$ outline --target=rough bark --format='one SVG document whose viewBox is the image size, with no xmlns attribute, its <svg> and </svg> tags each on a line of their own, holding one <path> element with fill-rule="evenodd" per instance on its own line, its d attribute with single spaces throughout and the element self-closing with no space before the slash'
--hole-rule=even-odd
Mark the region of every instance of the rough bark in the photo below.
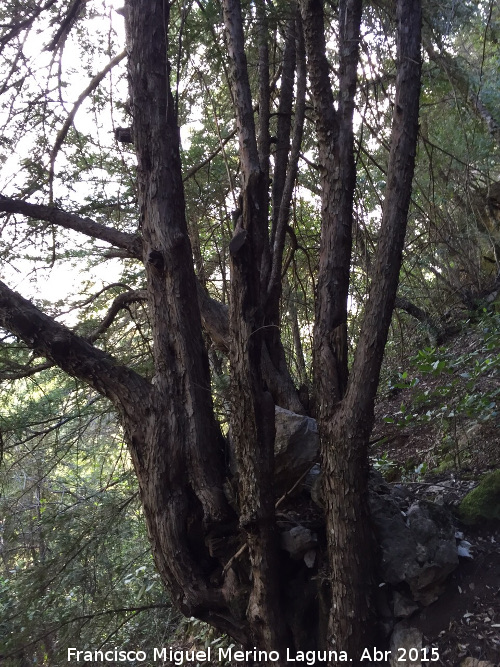
<svg viewBox="0 0 500 667">
<path fill-rule="evenodd" d="M 150 385 L 144 378 L 125 366 L 121 366 L 109 355 L 90 344 L 87 340 L 73 333 L 67 328 L 43 313 L 30 302 L 0 282 L 0 325 L 22 340 L 31 348 L 54 363 L 71 376 L 79 378 L 92 386 L 96 391 L 110 399 L 113 404 L 126 419 L 137 416 L 142 404 L 136 405 L 137 396 L 143 396 L 146 402 L 150 391 Z"/>
<path fill-rule="evenodd" d="M 71 229 L 91 238 L 99 239 L 114 246 L 119 250 L 105 252 L 106 257 L 116 256 L 143 260 L 143 240 L 141 234 L 132 234 L 120 231 L 94 221 L 90 218 L 71 213 L 52 206 L 40 205 L 6 197 L 0 195 L 0 212 L 22 215 L 47 222 L 66 229 Z M 274 362 L 267 349 L 268 341 L 262 350 L 264 379 L 273 396 L 275 403 L 294 412 L 303 413 L 304 409 L 285 362 L 283 349 L 280 340 Z M 229 353 L 229 308 L 210 296 L 197 280 L 197 293 L 203 327 L 218 350 Z M 280 360 L 276 366 L 276 356 Z"/>
<path fill-rule="evenodd" d="M 288 83 L 284 88 L 284 94 L 279 107 L 283 109 L 278 120 L 278 139 L 277 150 L 281 149 L 283 154 L 276 154 L 275 177 L 276 186 L 273 191 L 273 212 L 271 241 L 272 245 L 272 265 L 271 274 L 267 290 L 267 304 L 266 308 L 268 322 L 279 324 L 279 307 L 282 290 L 282 268 L 286 229 L 289 221 L 292 196 L 298 172 L 298 164 L 302 140 L 305 115 L 307 75 L 306 71 L 304 38 L 302 28 L 302 22 L 299 15 L 296 19 L 296 30 L 292 31 L 292 36 L 296 36 L 297 45 L 294 51 L 297 67 L 297 84 L 294 129 L 291 150 L 289 146 L 290 130 L 287 123 L 290 111 L 288 107 Z M 281 144 L 286 144 L 286 148 Z"/>
<path fill-rule="evenodd" d="M 322 0 L 302 0 L 301 4 L 310 83 L 315 109 L 321 179 L 322 222 L 315 326 L 314 365 L 322 371 L 317 383 L 319 416 L 320 421 L 331 419 L 332 406 L 343 397 L 347 383 L 348 372 L 347 345 L 347 305 L 352 244 L 353 204 L 355 173 L 352 119 L 353 115 L 362 2 L 358 0 L 344 1 L 339 4 L 339 79 L 338 110 L 334 105 L 334 99 L 329 77 L 330 69 L 327 61 Z"/>
<path fill-rule="evenodd" d="M 306 71 L 303 34 L 300 17 L 294 3 L 292 7 L 295 15 L 294 21 L 289 23 L 285 48 L 281 95 L 278 116 L 277 138 L 273 186 L 270 252 L 270 271 L 266 289 L 265 302 L 266 349 L 264 355 L 276 370 L 266 374 L 273 379 L 269 386 L 277 403 L 295 412 L 304 413 L 305 409 L 291 380 L 280 335 L 281 318 L 280 307 L 282 288 L 283 256 L 286 238 L 286 230 L 289 222 L 292 198 L 298 172 L 298 165 L 302 141 L 306 101 Z M 293 86 L 293 74 L 295 67 L 297 71 L 296 94 L 293 129 L 293 139 L 290 147 L 291 122 Z M 280 391 L 275 391 L 275 376 L 280 378 Z M 269 366 L 265 362 L 264 369 Z"/>
<path fill-rule="evenodd" d="M 353 147 L 353 116 L 362 5 L 361 0 L 341 0 L 339 7 L 339 84 L 338 107 L 336 111 L 329 76 L 329 68 L 325 51 L 323 5 L 322 0 L 303 0 L 301 4 L 310 82 L 315 107 L 322 189 L 322 223 L 314 340 L 314 383 L 321 447 L 331 593 L 328 634 L 329 644 L 340 650 L 346 650 L 357 665 L 359 646 L 370 646 L 374 637 L 374 615 L 370 598 L 373 566 L 367 503 L 367 464 L 362 444 L 368 441 L 369 430 L 365 431 L 360 423 L 353 424 L 353 414 L 338 406 L 346 391 L 348 378 L 347 355 L 347 304 L 352 243 L 353 205 L 355 170 Z"/>
<path fill-rule="evenodd" d="M 296 18 L 293 13 L 286 26 L 286 30 L 281 81 L 274 158 L 274 167 L 272 189 L 272 220 L 271 245 L 274 246 L 274 238 L 280 210 L 287 169 L 290 143 L 294 94 L 294 77 L 296 56 L 295 37 L 295 30 Z"/>
<path fill-rule="evenodd" d="M 421 59 L 420 52 L 421 5 L 413 0 L 399 0 L 397 6 L 398 30 L 398 67 L 388 176 L 379 241 L 376 252 L 374 273 L 359 340 L 345 397 L 329 421 L 321 421 L 320 428 L 324 474 L 324 496 L 326 500 L 326 519 L 332 586 L 332 600 L 328 633 L 355 656 L 360 645 L 371 645 L 374 639 L 373 609 L 370 603 L 370 591 L 373 584 L 372 539 L 369 528 L 367 501 L 368 441 L 373 421 L 374 400 L 398 284 L 410 197 L 417 141 Z"/>
<path fill-rule="evenodd" d="M 391 138 L 391 145 L 380 235 L 375 258 L 373 275 L 359 342 L 355 355 L 347 399 L 353 400 L 354 394 L 362 412 L 370 412 L 377 387 L 385 344 L 396 297 L 409 209 L 417 143 L 421 64 L 420 48 L 421 30 L 421 4 L 412 0 L 399 0 L 397 5 L 398 25 L 398 67 Z"/>
<path fill-rule="evenodd" d="M 241 636 L 238 628 L 230 622 L 222 589 L 209 582 L 214 567 L 204 536 L 212 530 L 221 530 L 231 515 L 222 491 L 224 465 L 222 436 L 213 414 L 207 353 L 203 342 L 194 268 L 186 222 L 176 113 L 169 83 L 167 54 L 168 6 L 160 0 L 152 1 L 127 1 L 126 17 L 129 60 L 128 65 L 132 112 L 134 120 L 134 139 L 138 160 L 138 183 L 143 249 L 153 341 L 155 374 L 152 385 L 147 427 L 147 456 L 138 472 L 143 506 L 156 564 L 179 607 L 188 613 L 210 620 Z"/>
<path fill-rule="evenodd" d="M 259 647 L 269 650 L 278 650 L 284 657 L 287 640 L 284 620 L 281 610 L 277 571 L 278 560 L 275 521 L 273 482 L 274 452 L 274 405 L 271 395 L 264 385 L 261 368 L 261 357 L 265 339 L 263 304 L 265 278 L 263 268 L 269 247 L 267 235 L 267 176 L 262 172 L 258 151 L 245 51 L 241 7 L 238 0 L 223 0 L 225 29 L 230 59 L 230 75 L 233 99 L 235 100 L 242 176 L 241 209 L 235 232 L 243 242 L 230 248 L 231 255 L 230 350 L 232 407 L 231 430 L 238 472 L 240 511 L 240 524 L 244 530 L 250 558 L 251 576 L 251 590 L 247 613 L 251 637 Z"/>
<path fill-rule="evenodd" d="M 260 167 L 266 181 L 267 190 L 269 184 L 270 152 L 270 128 L 269 126 L 271 101 L 270 90 L 269 57 L 268 28 L 268 24 L 265 4 L 263 0 L 256 0 L 257 25 L 259 46 L 258 51 L 259 55 L 258 72 L 259 89 L 258 92 L 258 115 L 257 144 L 259 156 Z"/>
</svg>

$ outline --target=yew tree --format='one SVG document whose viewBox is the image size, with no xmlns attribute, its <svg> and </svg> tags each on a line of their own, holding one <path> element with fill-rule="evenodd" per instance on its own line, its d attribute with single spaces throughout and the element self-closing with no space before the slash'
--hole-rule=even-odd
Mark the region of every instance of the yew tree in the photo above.
<svg viewBox="0 0 500 667">
<path fill-rule="evenodd" d="M 73 329 L 0 282 L 0 323 L 5 331 L 4 346 L 17 339 L 32 353 L 28 361 L 2 377 L 30 376 L 53 364 L 110 400 L 119 417 L 135 471 L 156 567 L 176 606 L 185 614 L 206 621 L 247 647 L 279 651 L 284 665 L 286 650 L 333 648 L 346 651 L 357 665 L 361 649 L 378 639 L 374 598 L 376 560 L 367 502 L 368 444 L 374 417 L 374 401 L 398 285 L 410 199 L 417 141 L 421 59 L 421 0 L 397 0 L 396 7 L 364 3 L 360 0 L 277 2 L 228 0 L 179 4 L 162 0 L 126 0 L 122 13 L 126 24 L 126 50 L 110 54 L 110 63 L 93 78 L 66 116 L 53 126 L 52 144 L 35 147 L 40 159 L 36 187 L 5 190 L 0 197 L 8 250 L 20 220 L 40 221 L 43 231 L 69 230 L 109 245 L 106 254 L 141 268 L 139 289 L 123 287 L 95 332 Z M 116 141 L 133 144 L 138 171 L 132 175 L 137 232 L 125 231 L 117 224 L 107 224 L 61 206 L 56 194 L 64 176 L 57 168 L 58 153 L 67 141 L 78 147 L 78 133 L 71 127 L 80 105 L 124 59 L 127 63 L 129 99 L 121 101 L 131 127 L 116 128 Z M 274 477 L 275 406 L 318 419 L 322 491 L 321 523 L 323 530 L 313 567 L 294 561 L 280 548 Z M 379 229 L 362 322 L 355 349 L 348 336 L 357 161 L 361 140 L 354 130 L 359 124 L 359 92 L 380 84 L 387 89 L 386 113 L 392 115 Z M 299 390 L 282 335 L 287 315 L 281 308 L 291 253 L 298 245 L 296 229 L 291 224 L 296 193 L 302 187 L 300 169 L 315 160 L 313 193 L 320 201 L 320 244 L 312 264 L 316 289 L 312 352 L 312 383 L 308 397 Z M 203 26 L 206 51 L 227 81 L 226 98 L 236 125 L 193 169 L 184 166 L 179 125 L 182 119 L 182 64 L 191 51 L 193 72 L 203 55 L 197 54 L 196 30 Z M 215 270 L 228 289 L 222 300 L 213 297 L 201 257 L 197 213 L 188 198 L 190 178 L 216 158 L 223 156 L 231 187 L 220 195 L 221 206 L 232 207 L 232 237 L 224 251 L 230 271 Z M 88 3 L 49 1 L 35 9 L 12 1 L 11 17 L 4 17 L 1 51 L 15 46 L 23 59 L 21 36 L 45 13 L 54 33 L 48 49 L 60 54 L 70 33 L 89 17 Z M 104 350 L 100 342 L 122 309 L 146 300 L 151 372 L 126 361 L 122 350 Z M 396 26 L 393 58 L 375 64 L 379 79 L 357 81 L 377 44 L 368 27 L 378 20 Z M 207 354 L 215 349 L 229 367 L 229 428 L 222 424 L 213 402 L 213 367 Z M 21 91 L 24 81 L 16 80 L 16 59 L 12 57 L 1 94 Z M 23 122 L 39 123 L 50 91 L 31 100 L 33 113 Z M 228 151 L 233 137 L 237 137 L 237 160 Z"/>
</svg>

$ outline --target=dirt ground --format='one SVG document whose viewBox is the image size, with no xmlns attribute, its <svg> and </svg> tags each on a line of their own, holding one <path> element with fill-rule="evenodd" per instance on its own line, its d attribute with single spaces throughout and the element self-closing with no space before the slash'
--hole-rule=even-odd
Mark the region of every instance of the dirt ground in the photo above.
<svg viewBox="0 0 500 667">
<path fill-rule="evenodd" d="M 391 484 L 400 485 L 415 497 L 427 498 L 455 510 L 464 496 L 477 484 L 482 475 L 500 467 L 500 421 L 498 416 L 483 422 L 470 418 L 455 419 L 451 425 L 438 419 L 420 424 L 414 398 L 415 388 L 402 388 L 390 393 L 378 401 L 372 451 L 373 459 Z M 437 601 L 410 617 L 407 623 L 423 632 L 425 647 L 438 647 L 440 662 L 433 663 L 454 667 L 477 664 L 465 658 L 471 657 L 500 667 L 500 525 L 491 523 L 473 527 L 461 525 L 457 518 L 457 534 L 470 544 L 470 557 L 461 557 L 458 569 L 450 576 L 444 593 Z M 413 410 L 417 417 L 407 425 L 387 423 L 386 418 L 401 411 L 402 404 L 409 413 Z M 421 394 L 443 382 L 443 377 L 420 379 L 418 389 Z M 463 346 L 472 344 L 458 340 L 457 353 L 463 353 Z"/>
<path fill-rule="evenodd" d="M 500 665 L 500 530 L 496 529 L 467 530 L 465 537 L 471 544 L 471 558 L 460 558 L 459 568 L 451 575 L 444 593 L 438 600 L 411 619 L 411 624 L 422 631 L 425 645 L 438 647 L 441 664 L 449 667 L 461 664 L 462 660 L 468 656 L 488 661 L 495 665 Z"/>
</svg>

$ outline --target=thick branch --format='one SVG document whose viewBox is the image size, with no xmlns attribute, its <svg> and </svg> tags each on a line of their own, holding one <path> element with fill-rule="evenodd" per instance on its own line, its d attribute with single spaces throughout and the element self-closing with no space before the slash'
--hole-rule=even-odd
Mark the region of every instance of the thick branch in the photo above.
<svg viewBox="0 0 500 667">
<path fill-rule="evenodd" d="M 140 236 L 122 232 L 95 222 L 90 219 L 66 212 L 51 206 L 39 205 L 0 196 L 0 211 L 21 214 L 35 219 L 42 220 L 79 232 L 89 237 L 98 239 L 114 245 L 125 252 L 125 256 L 142 260 L 142 240 Z M 228 307 L 210 297 L 201 286 L 197 283 L 197 291 L 203 323 L 206 331 L 219 349 L 228 352 L 229 346 Z"/>
<path fill-rule="evenodd" d="M 13 364 L 9 364 L 9 370 L 4 370 L 0 371 L 0 380 L 15 380 L 30 377 L 38 373 L 53 367 L 54 364 L 50 362 L 46 362 L 35 366 Z"/>
<path fill-rule="evenodd" d="M 298 171 L 298 165 L 302 140 L 305 115 L 307 77 L 304 40 L 300 15 L 297 15 L 297 44 L 296 55 L 297 65 L 296 104 L 293 137 L 288 166 L 284 173 L 284 182 L 280 187 L 281 197 L 276 213 L 273 208 L 273 226 L 276 219 L 275 233 L 273 242 L 272 267 L 268 290 L 268 309 L 277 323 L 279 315 L 279 304 L 282 288 L 282 264 L 285 242 L 286 230 L 289 220 L 292 197 Z M 274 201 L 274 205 L 279 203 Z"/>
<path fill-rule="evenodd" d="M 147 301 L 147 290 L 130 290 L 119 295 L 115 298 L 111 306 L 103 319 L 99 325 L 86 339 L 90 342 L 95 342 L 112 324 L 119 312 L 130 304 L 140 301 Z"/>
<path fill-rule="evenodd" d="M 276 146 L 274 156 L 274 170 L 272 188 L 272 221 L 271 242 L 273 246 L 285 182 L 290 144 L 291 122 L 293 109 L 294 87 L 294 76 L 296 56 L 295 36 L 296 13 L 293 13 L 287 24 L 286 30 L 280 91 L 276 137 Z"/>
<path fill-rule="evenodd" d="M 262 351 L 267 335 L 262 309 L 268 266 L 264 258 L 269 256 L 267 220 L 267 175 L 262 172 L 259 161 L 243 38 L 243 22 L 239 0 L 224 0 L 223 4 L 229 55 L 231 60 L 231 81 L 236 109 L 242 176 L 242 205 L 234 236 L 230 245 L 231 267 L 230 333 L 231 395 L 232 402 L 231 429 L 238 472 L 240 511 L 240 522 L 245 532 L 252 572 L 252 586 L 246 614 L 249 622 L 251 641 L 260 647 L 284 652 L 287 644 L 284 617 L 278 614 L 276 600 L 279 595 L 277 567 L 277 549 L 273 484 L 274 448 L 274 406 L 272 396 L 264 387 L 261 366 Z"/>
<path fill-rule="evenodd" d="M 372 281 L 359 341 L 355 355 L 346 404 L 356 401 L 359 413 L 368 422 L 367 415 L 373 415 L 373 403 L 378 383 L 383 354 L 396 297 L 410 202 L 417 142 L 421 62 L 420 50 L 421 22 L 421 4 L 415 0 L 398 0 L 398 66 L 387 182 L 379 240 L 377 247 Z"/>
<path fill-rule="evenodd" d="M 360 645 L 369 645 L 373 624 L 370 605 L 372 571 L 370 533 L 366 499 L 366 468 L 363 464 L 364 453 L 357 448 L 358 431 L 349 432 L 349 420 L 339 418 L 339 402 L 345 394 L 348 373 L 347 354 L 347 305 L 352 247 L 353 203 L 356 173 L 354 159 L 353 122 L 354 100 L 356 91 L 362 0 L 339 0 L 339 78 L 338 111 L 334 110 L 324 32 L 323 5 L 322 0 L 301 0 L 309 75 L 316 114 L 322 193 L 322 224 L 313 353 L 314 365 L 314 383 L 323 469 L 323 489 L 331 586 L 331 603 L 329 617 L 328 640 L 343 647 L 349 655 L 355 656 Z M 363 565 L 359 561 L 359 553 L 363 554 Z"/>
<path fill-rule="evenodd" d="M 240 4 L 239 0 L 223 0 L 224 19 L 227 36 L 228 48 L 231 66 L 230 71 L 231 87 L 236 110 L 237 125 L 243 178 L 247 179 L 252 175 L 257 176 L 260 172 L 258 152 L 247 63 L 244 45 L 243 23 Z"/>
<path fill-rule="evenodd" d="M 169 81 L 168 39 L 170 5 L 162 0 L 126 0 L 125 11 L 129 55 L 128 68 L 135 146 L 138 163 L 137 173 L 140 212 L 143 235 L 143 258 L 146 269 L 148 298 L 152 332 L 155 370 L 152 407 L 147 426 L 148 456 L 143 470 L 138 469 L 142 502 L 158 570 L 177 604 L 186 613 L 206 617 L 210 609 L 215 623 L 226 628 L 230 622 L 222 591 L 210 582 L 208 563 L 210 559 L 203 537 L 208 528 L 227 520 L 228 507 L 222 491 L 224 468 L 222 436 L 213 413 L 208 360 L 203 341 L 192 252 L 187 229 L 180 154 L 180 142 L 176 111 Z"/>
<path fill-rule="evenodd" d="M 73 0 L 65 16 L 62 20 L 59 27 L 50 43 L 46 48 L 47 50 L 52 51 L 61 46 L 66 39 L 69 33 L 86 1 L 87 0 Z"/>
<path fill-rule="evenodd" d="M 95 222 L 89 218 L 84 218 L 78 215 L 66 212 L 55 207 L 30 203 L 5 197 L 0 195 L 0 212 L 4 212 L 16 214 L 21 214 L 34 219 L 43 220 L 56 225 L 79 232 L 87 236 L 101 240 L 127 251 L 133 258 L 142 259 L 142 242 L 140 236 L 125 233 Z"/>
<path fill-rule="evenodd" d="M 109 398 L 117 409 L 135 423 L 138 416 L 136 397 L 140 392 L 144 396 L 148 396 L 150 385 L 146 380 L 129 368 L 118 365 L 114 359 L 42 312 L 30 302 L 8 288 L 4 283 L 0 282 L 0 325 L 19 338 L 31 349 L 48 359 L 70 375 L 86 382 L 101 394 Z"/>
<path fill-rule="evenodd" d="M 443 332 L 440 326 L 431 315 L 404 297 L 396 296 L 394 308 L 403 310 L 423 324 L 428 330 L 431 337 L 437 341 L 442 336 Z"/>
<path fill-rule="evenodd" d="M 270 139 L 269 130 L 270 108 L 270 87 L 269 64 L 268 25 L 266 12 L 266 8 L 264 0 L 257 0 L 256 4 L 258 37 L 259 43 L 259 59 L 258 70 L 259 92 L 258 141 L 258 150 L 261 170 L 268 178 L 269 172 Z"/>
<path fill-rule="evenodd" d="M 200 311 L 204 328 L 217 348 L 224 352 L 229 352 L 230 343 L 229 328 L 229 318 L 228 307 L 216 300 L 210 297 L 204 288 L 197 282 L 197 289 L 198 299 L 200 306 Z"/>
<path fill-rule="evenodd" d="M 334 107 L 334 99 L 329 77 L 329 65 L 326 54 L 323 7 L 323 0 L 302 0 L 301 4 L 310 83 L 316 115 L 316 127 L 319 143 L 319 160 L 321 168 L 322 203 L 322 222 L 315 329 L 314 363 L 318 377 L 318 405 L 320 412 L 324 409 L 324 420 L 330 419 L 335 403 L 343 396 L 347 382 L 347 305 L 352 244 L 353 200 L 356 174 L 353 151 L 353 128 L 352 124 L 356 86 L 362 1 L 358 0 L 341 0 L 339 8 L 339 77 L 338 112 Z"/>
</svg>

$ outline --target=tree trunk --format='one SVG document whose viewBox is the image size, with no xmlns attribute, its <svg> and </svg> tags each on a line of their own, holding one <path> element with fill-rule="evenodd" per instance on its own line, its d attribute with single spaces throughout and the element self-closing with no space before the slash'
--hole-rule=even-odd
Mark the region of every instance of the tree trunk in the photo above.
<svg viewBox="0 0 500 667">
<path fill-rule="evenodd" d="M 224 472 L 224 442 L 213 412 L 208 359 L 203 341 L 192 254 L 186 223 L 176 111 L 169 84 L 169 65 L 167 57 L 168 4 L 141 0 L 126 3 L 129 78 L 135 145 L 138 158 L 138 183 L 143 245 L 143 259 L 146 269 L 153 340 L 155 373 L 149 402 L 145 410 L 145 455 L 134 457 L 148 529 L 157 566 L 177 604 L 184 612 L 221 624 L 241 638 L 241 632 L 220 615 L 227 605 L 221 587 L 214 586 L 210 581 L 214 566 L 207 544 L 206 536 L 235 520 L 222 491 Z"/>
<path fill-rule="evenodd" d="M 421 5 L 413 0 L 397 0 L 398 34 L 398 67 L 388 177 L 379 241 L 376 253 L 375 268 L 364 319 L 345 396 L 338 405 L 320 407 L 320 427 L 327 537 L 332 585 L 332 600 L 329 623 L 329 637 L 352 655 L 359 655 L 359 646 L 372 646 L 376 637 L 373 600 L 374 552 L 367 505 L 368 443 L 373 421 L 374 402 L 384 350 L 397 290 L 410 199 L 418 130 L 418 108 L 421 62 L 420 49 Z M 324 378 L 320 376 L 317 380 L 325 392 Z M 329 396 L 335 395 L 333 386 Z"/>
<path fill-rule="evenodd" d="M 244 241 L 231 249 L 230 349 L 232 402 L 231 431 L 238 471 L 238 484 L 240 504 L 240 524 L 244 531 L 249 552 L 252 584 L 247 613 L 251 639 L 265 650 L 277 650 L 283 656 L 289 641 L 281 608 L 277 572 L 278 557 L 275 524 L 275 502 L 273 486 L 274 458 L 274 404 L 271 395 L 264 385 L 261 367 L 261 357 L 265 339 L 263 300 L 265 292 L 269 247 L 267 224 L 267 203 L 268 177 L 262 170 L 262 165 L 268 165 L 265 131 L 261 128 L 259 156 L 244 46 L 243 25 L 239 1 L 223 0 L 224 19 L 231 63 L 230 73 L 233 96 L 235 100 L 242 175 L 241 210 L 235 231 Z M 261 67 L 266 64 L 266 45 L 260 45 Z M 267 109 L 267 95 L 261 90 L 261 101 Z"/>
</svg>

